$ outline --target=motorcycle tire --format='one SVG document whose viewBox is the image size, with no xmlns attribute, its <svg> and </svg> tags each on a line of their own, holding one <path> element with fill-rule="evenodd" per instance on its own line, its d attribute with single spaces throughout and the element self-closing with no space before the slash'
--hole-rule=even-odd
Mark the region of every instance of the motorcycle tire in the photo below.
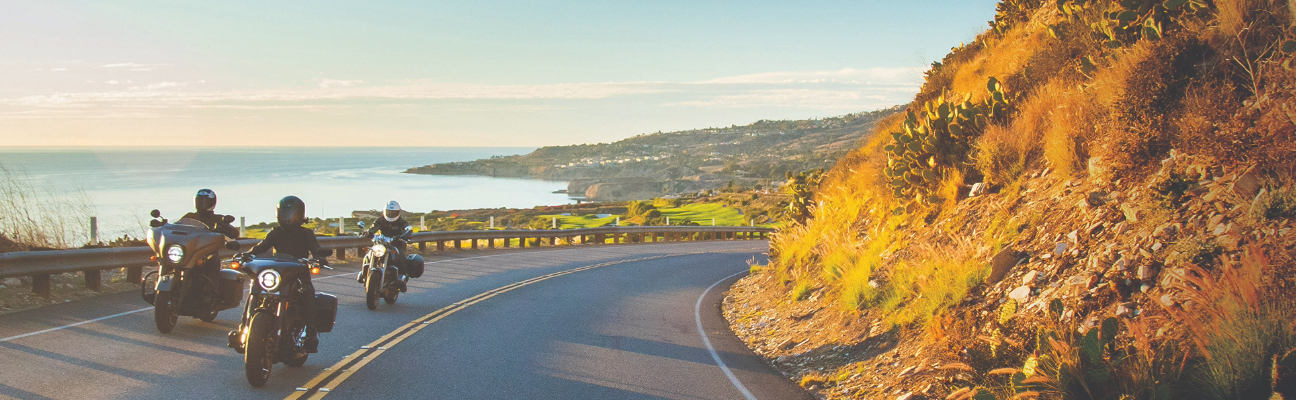
<svg viewBox="0 0 1296 400">
<path fill-rule="evenodd" d="M 254 387 L 263 387 L 268 380 L 274 360 L 272 337 L 275 331 L 275 315 L 263 311 L 256 313 L 250 318 L 247 337 L 245 345 L 245 374 L 250 385 Z"/>
<path fill-rule="evenodd" d="M 158 292 L 155 299 L 154 312 L 154 318 L 156 327 L 160 333 L 167 334 L 171 333 L 177 324 L 179 315 L 173 300 L 173 292 Z"/>
<path fill-rule="evenodd" d="M 370 272 L 368 277 L 366 280 L 366 305 L 369 310 L 375 310 L 378 305 L 378 299 L 380 296 L 382 281 L 381 283 L 382 277 L 378 272 Z"/>
<path fill-rule="evenodd" d="M 387 295 L 383 296 L 383 300 L 388 304 L 395 304 L 400 293 L 398 290 L 393 290 L 388 291 L 390 292 Z"/>
<path fill-rule="evenodd" d="M 217 317 L 219 311 L 212 311 L 207 314 L 198 317 L 199 320 L 203 322 L 210 323 L 214 321 Z"/>
</svg>

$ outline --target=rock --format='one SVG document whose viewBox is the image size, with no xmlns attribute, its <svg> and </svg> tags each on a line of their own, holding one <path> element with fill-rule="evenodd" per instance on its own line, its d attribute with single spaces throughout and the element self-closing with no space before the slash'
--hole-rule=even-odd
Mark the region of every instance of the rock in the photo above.
<svg viewBox="0 0 1296 400">
<path fill-rule="evenodd" d="M 1022 279 L 1022 284 L 1029 285 L 1033 283 L 1038 276 L 1038 271 L 1029 271 Z"/>
<path fill-rule="evenodd" d="M 1022 286 L 1015 289 L 1009 293 L 1008 297 L 1020 303 L 1024 303 L 1030 297 L 1031 289 L 1029 286 Z"/>
<path fill-rule="evenodd" d="M 1118 270 L 1123 271 L 1127 269 L 1128 265 L 1128 261 L 1123 257 L 1121 257 L 1113 263 L 1112 268 Z"/>
<path fill-rule="evenodd" d="M 979 182 L 972 185 L 969 191 L 968 197 L 974 197 L 986 194 L 987 190 L 987 186 L 984 182 Z"/>
<path fill-rule="evenodd" d="M 1237 179 L 1233 184 L 1233 192 L 1244 199 L 1248 200 L 1253 198 L 1261 188 L 1261 180 L 1259 174 L 1252 170 L 1237 178 Z"/>
<path fill-rule="evenodd" d="M 915 395 L 911 392 L 912 393 L 907 393 L 902 395 L 897 398 L 897 400 L 909 400 L 913 399 Z"/>
<path fill-rule="evenodd" d="M 991 275 L 987 279 L 987 283 L 995 283 L 1003 279 L 1006 274 L 1016 265 L 1021 257 L 1020 253 L 1010 247 L 1006 247 L 993 257 L 991 261 L 992 267 Z"/>
<path fill-rule="evenodd" d="M 1072 243 L 1078 242 L 1078 231 L 1074 230 L 1065 235 Z"/>
<path fill-rule="evenodd" d="M 2 282 L 0 282 L 7 286 L 10 286 L 15 287 L 21 285 L 21 280 L 17 278 L 4 278 Z"/>
<path fill-rule="evenodd" d="M 1152 252 L 1159 251 L 1163 246 L 1162 242 L 1157 241 L 1151 247 Z"/>
<path fill-rule="evenodd" d="M 1128 204 L 1122 204 L 1120 207 L 1126 219 L 1131 222 L 1138 222 L 1138 212 Z"/>
<path fill-rule="evenodd" d="M 1168 294 L 1165 294 L 1159 299 L 1162 304 L 1163 305 L 1168 307 L 1174 305 L 1174 299 L 1172 295 L 1167 293 Z"/>
<path fill-rule="evenodd" d="M 1101 183 L 1107 182 L 1110 178 L 1109 173 L 1109 169 L 1105 163 L 1103 157 L 1099 156 L 1093 156 L 1095 157 L 1090 157 L 1087 163 L 1087 170 L 1090 178 L 1096 182 Z"/>
<path fill-rule="evenodd" d="M 1153 282 L 1157 272 L 1154 267 L 1147 264 L 1143 264 L 1138 267 L 1137 271 L 1136 276 L 1139 280 L 1146 282 Z"/>
<path fill-rule="evenodd" d="M 1217 214 L 1209 218 L 1206 225 L 1207 229 L 1214 229 L 1218 225 L 1222 223 L 1225 216 L 1221 214 Z"/>
<path fill-rule="evenodd" d="M 1101 191 L 1096 191 L 1094 192 L 1090 192 L 1087 197 L 1086 200 L 1089 205 L 1094 207 L 1098 207 L 1102 206 L 1106 204 L 1106 193 Z"/>
<path fill-rule="evenodd" d="M 1054 254 L 1060 256 L 1067 250 L 1067 243 L 1065 242 L 1058 242 L 1055 246 L 1054 250 L 1053 251 Z"/>
</svg>

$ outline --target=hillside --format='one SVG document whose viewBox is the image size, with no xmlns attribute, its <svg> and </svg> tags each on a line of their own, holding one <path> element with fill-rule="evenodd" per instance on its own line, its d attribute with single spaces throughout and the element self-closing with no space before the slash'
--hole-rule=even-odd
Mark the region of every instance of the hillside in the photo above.
<svg viewBox="0 0 1296 400">
<path fill-rule="evenodd" d="M 882 120 L 870 137 L 792 201 L 808 205 L 800 220 L 773 236 L 770 265 L 757 266 L 727 294 L 724 310 L 735 332 L 790 377 L 825 398 L 1250 399 L 1296 397 L 1296 305 L 1295 224 L 1296 117 L 1293 4 L 1287 1 L 1125 0 L 1003 0 L 990 29 L 933 65 L 919 94 L 904 113 Z"/>
<path fill-rule="evenodd" d="M 759 121 L 748 125 L 640 135 L 612 143 L 543 147 L 528 154 L 462 162 L 436 164 L 408 169 L 407 173 L 442 175 L 476 175 L 502 177 L 520 177 L 570 181 L 569 193 L 598 200 L 620 200 L 647 199 L 664 195 L 690 193 L 724 187 L 731 184 L 749 187 L 756 185 L 770 186 L 771 182 L 785 179 L 786 172 L 829 167 L 858 145 L 859 140 L 872 130 L 876 122 L 899 111 L 899 107 L 823 119 L 788 121 Z"/>
</svg>

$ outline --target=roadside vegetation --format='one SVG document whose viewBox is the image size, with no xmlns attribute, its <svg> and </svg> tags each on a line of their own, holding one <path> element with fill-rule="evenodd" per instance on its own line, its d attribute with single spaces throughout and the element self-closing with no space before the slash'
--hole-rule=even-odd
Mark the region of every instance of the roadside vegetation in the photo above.
<svg viewBox="0 0 1296 400">
<path fill-rule="evenodd" d="M 872 135 L 821 177 L 804 176 L 803 211 L 786 214 L 788 224 L 772 238 L 770 264 L 734 287 L 726 312 L 741 337 L 802 383 L 828 398 L 890 398 L 1239 399 L 1296 396 L 1296 367 L 1293 304 L 1293 178 L 1296 162 L 1296 37 L 1292 2 L 1261 0 L 1003 0 L 989 30 L 932 65 L 922 88 L 906 111 L 879 121 Z"/>
</svg>

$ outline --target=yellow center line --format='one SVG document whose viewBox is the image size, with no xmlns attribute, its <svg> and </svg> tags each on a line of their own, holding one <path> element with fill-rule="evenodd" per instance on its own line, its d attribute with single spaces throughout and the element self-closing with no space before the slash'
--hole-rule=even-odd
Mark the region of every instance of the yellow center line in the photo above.
<svg viewBox="0 0 1296 400">
<path fill-rule="evenodd" d="M 606 266 L 670 257 L 702 254 L 717 253 L 717 251 L 661 255 L 596 264 L 548 274 L 513 283 L 490 290 L 457 302 L 411 321 L 365 346 L 324 370 L 288 396 L 284 400 L 296 400 L 309 395 L 310 400 L 321 399 L 353 375 L 360 369 L 397 344 L 410 337 L 425 327 L 467 307 L 508 291 L 556 277 Z M 755 249 L 741 250 L 718 251 L 723 252 L 751 251 Z"/>
</svg>

